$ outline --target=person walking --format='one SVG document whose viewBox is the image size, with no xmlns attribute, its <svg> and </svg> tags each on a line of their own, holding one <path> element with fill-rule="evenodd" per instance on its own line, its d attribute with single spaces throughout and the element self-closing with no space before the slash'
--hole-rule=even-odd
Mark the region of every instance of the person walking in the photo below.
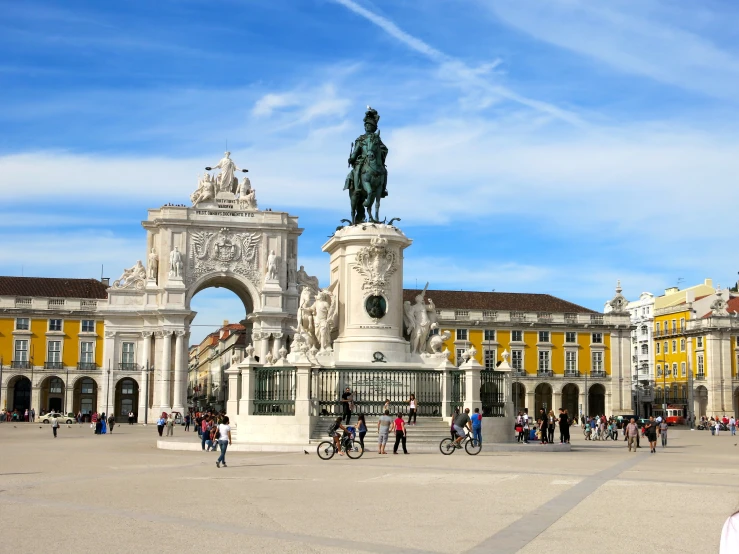
<svg viewBox="0 0 739 554">
<path fill-rule="evenodd" d="M 115 418 L 114 414 L 111 414 L 108 418 L 108 429 L 112 435 L 113 431 L 115 424 Z"/>
<path fill-rule="evenodd" d="M 668 426 L 667 422 L 663 420 L 660 424 L 659 427 L 659 432 L 661 439 L 661 443 L 663 448 L 666 447 L 667 442 L 667 438 Z"/>
<path fill-rule="evenodd" d="M 166 420 L 163 413 L 163 415 L 158 419 L 157 424 L 157 428 L 159 436 L 162 437 L 163 435 L 164 428 L 166 424 Z"/>
<path fill-rule="evenodd" d="M 650 416 L 650 418 L 646 425 L 645 424 L 644 432 L 650 444 L 650 453 L 656 453 L 657 433 L 657 424 L 653 416 Z"/>
<path fill-rule="evenodd" d="M 367 428 L 364 414 L 359 413 L 358 416 L 357 424 L 356 426 L 360 444 L 363 452 L 364 450 L 364 438 L 367 432 Z"/>
<path fill-rule="evenodd" d="M 394 421 L 393 424 L 396 435 L 395 440 L 393 451 L 394 454 L 398 454 L 398 447 L 402 442 L 402 446 L 404 454 L 408 454 L 406 443 L 406 428 L 405 423 L 402 412 L 398 412 L 397 417 Z"/>
<path fill-rule="evenodd" d="M 514 429 L 516 433 L 516 439 L 518 443 L 523 442 L 523 420 L 522 413 L 520 410 L 517 415 Z"/>
<path fill-rule="evenodd" d="M 392 426 L 392 419 L 389 414 L 391 413 L 386 409 L 378 420 L 378 454 L 387 454 L 386 449 L 390 427 Z"/>
<path fill-rule="evenodd" d="M 218 426 L 218 431 L 217 438 L 221 453 L 215 464 L 219 469 L 221 466 L 227 467 L 225 456 L 226 456 L 227 447 L 232 444 L 231 435 L 231 431 L 229 423 L 229 419 L 227 416 L 223 416 L 222 421 Z"/>
<path fill-rule="evenodd" d="M 569 430 L 569 424 L 568 419 L 565 413 L 564 409 L 560 408 L 559 411 L 559 418 L 560 440 L 560 444 L 563 444 L 569 440 L 565 440 Z"/>
<path fill-rule="evenodd" d="M 106 414 L 102 413 L 100 417 L 101 429 L 101 434 L 106 434 L 107 432 L 107 421 Z"/>
<path fill-rule="evenodd" d="M 128 423 L 129 425 L 133 425 L 134 423 L 134 415 L 133 411 L 129 411 L 128 416 Z"/>
<path fill-rule="evenodd" d="M 172 414 L 169 414 L 169 415 L 166 421 L 166 428 L 167 432 L 166 436 L 173 436 L 174 424 L 174 418 Z"/>
<path fill-rule="evenodd" d="M 635 422 L 635 418 L 631 418 L 630 423 L 626 425 L 625 432 L 627 439 L 628 449 L 630 453 L 632 449 L 632 444 L 634 447 L 634 451 L 636 454 L 636 439 L 639 433 L 639 429 Z"/>
<path fill-rule="evenodd" d="M 191 418 L 190 414 L 187 414 L 184 419 L 185 423 L 185 427 L 184 430 L 185 432 L 189 431 L 190 424 L 190 420 Z"/>
<path fill-rule="evenodd" d="M 207 446 L 208 450 L 210 448 L 209 433 L 210 429 L 209 428 L 209 419 L 207 415 L 202 418 L 201 427 L 201 446 L 203 451 L 206 451 L 206 443 L 208 443 Z"/>
<path fill-rule="evenodd" d="M 343 417 L 345 420 L 345 425 L 349 425 L 351 417 L 353 406 L 353 396 L 350 387 L 346 387 L 345 391 L 341 397 L 341 401 L 343 409 Z"/>
<path fill-rule="evenodd" d="M 733 415 L 729 420 L 729 426 L 731 433 L 732 437 L 736 435 L 736 420 Z"/>
<path fill-rule="evenodd" d="M 57 438 L 57 434 L 59 426 L 59 421 L 56 415 L 52 415 L 51 422 L 52 429 L 54 438 Z"/>
<path fill-rule="evenodd" d="M 415 394 L 411 393 L 409 399 L 408 403 L 409 401 L 408 425 L 416 425 L 417 407 L 417 402 Z M 413 423 L 410 421 L 413 420 Z"/>
<path fill-rule="evenodd" d="M 29 422 L 29 410 L 27 409 L 25 409 L 24 416 L 24 420 L 25 422 Z"/>
<path fill-rule="evenodd" d="M 546 444 L 548 440 L 548 417 L 544 409 L 545 408 L 541 408 L 538 415 L 537 420 L 537 424 L 539 429 L 540 441 L 541 444 Z"/>
<path fill-rule="evenodd" d="M 470 419 L 471 419 L 473 435 L 473 439 L 475 443 L 481 445 L 482 443 L 481 427 L 482 417 L 483 417 L 479 412 L 479 408 L 475 408 L 473 413 Z"/>
<path fill-rule="evenodd" d="M 525 409 L 522 418 L 523 424 L 523 428 L 524 444 L 528 444 L 530 436 L 530 422 L 527 411 Z"/>
<path fill-rule="evenodd" d="M 717 417 L 716 417 L 714 425 L 715 429 L 715 435 L 718 436 L 721 429 L 721 422 L 719 418 Z"/>
<path fill-rule="evenodd" d="M 32 408 L 30 410 L 30 420 L 31 422 L 35 422 L 35 410 L 36 409 Z"/>
</svg>

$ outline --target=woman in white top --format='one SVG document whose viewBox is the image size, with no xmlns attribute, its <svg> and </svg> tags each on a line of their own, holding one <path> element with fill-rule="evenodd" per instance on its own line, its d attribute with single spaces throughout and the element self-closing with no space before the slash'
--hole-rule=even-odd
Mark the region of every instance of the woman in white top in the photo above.
<svg viewBox="0 0 739 554">
<path fill-rule="evenodd" d="M 231 443 L 231 432 L 229 424 L 229 419 L 227 416 L 223 416 L 222 422 L 218 426 L 218 436 L 217 440 L 221 451 L 221 453 L 216 463 L 217 467 L 220 468 L 221 464 L 226 467 L 225 457 L 227 448 Z"/>
<path fill-rule="evenodd" d="M 727 519 L 723 527 L 720 542 L 720 550 L 719 554 L 734 554 L 739 552 L 739 512 L 736 512 Z"/>
<path fill-rule="evenodd" d="M 416 425 L 417 405 L 417 401 L 415 395 L 412 393 L 409 398 L 409 413 L 408 425 Z M 411 424 L 411 418 L 414 421 Z"/>
</svg>

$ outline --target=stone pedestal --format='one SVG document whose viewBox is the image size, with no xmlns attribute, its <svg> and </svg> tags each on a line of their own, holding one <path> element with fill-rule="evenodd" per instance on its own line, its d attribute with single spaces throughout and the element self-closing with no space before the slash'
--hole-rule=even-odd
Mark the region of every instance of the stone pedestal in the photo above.
<svg viewBox="0 0 739 554">
<path fill-rule="evenodd" d="M 333 291 L 338 297 L 338 336 L 333 343 L 335 364 L 370 363 L 380 354 L 387 363 L 408 363 L 409 359 L 409 344 L 403 336 L 403 250 L 413 242 L 398 229 L 391 226 L 378 224 L 368 224 L 342 228 L 321 248 L 330 255 L 330 281 Z"/>
</svg>

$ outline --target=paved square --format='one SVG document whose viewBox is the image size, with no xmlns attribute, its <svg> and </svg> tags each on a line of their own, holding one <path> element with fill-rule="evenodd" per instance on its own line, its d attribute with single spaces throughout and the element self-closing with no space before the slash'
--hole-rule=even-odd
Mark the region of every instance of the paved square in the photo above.
<svg viewBox="0 0 739 554">
<path fill-rule="evenodd" d="M 323 462 L 314 453 L 228 453 L 228 468 L 216 469 L 216 453 L 156 450 L 156 428 L 117 426 L 113 435 L 94 436 L 88 426 L 63 426 L 55 440 L 48 426 L 4 423 L 0 425 L 0 519 L 3 523 L 3 552 L 79 552 L 81 547 L 108 552 L 177 552 L 214 549 L 220 552 L 544 552 L 548 554 L 580 552 L 717 552 L 722 522 L 739 507 L 739 440 L 727 433 L 715 438 L 707 431 L 670 430 L 669 447 L 651 456 L 647 447 L 629 454 L 623 442 L 589 443 L 576 431 L 572 453 L 536 453 L 537 445 L 521 446 L 522 453 L 482 453 L 475 458 L 460 451 L 449 457 L 436 453 L 379 456 L 370 450 L 358 462 L 338 457 Z"/>
</svg>

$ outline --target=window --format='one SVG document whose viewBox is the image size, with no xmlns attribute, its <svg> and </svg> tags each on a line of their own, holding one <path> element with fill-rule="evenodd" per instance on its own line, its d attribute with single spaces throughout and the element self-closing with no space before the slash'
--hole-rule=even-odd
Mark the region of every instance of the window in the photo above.
<svg viewBox="0 0 739 554">
<path fill-rule="evenodd" d="M 80 358 L 80 362 L 88 364 L 93 363 L 94 359 L 94 352 L 93 350 L 94 346 L 94 342 L 81 342 Z"/>
<path fill-rule="evenodd" d="M 657 364 L 656 368 L 657 372 L 657 376 L 661 376 L 662 374 L 662 366 L 659 364 Z"/>
<path fill-rule="evenodd" d="M 672 321 L 672 330 L 675 331 L 677 330 L 677 321 L 678 320 L 674 319 Z"/>
<path fill-rule="evenodd" d="M 95 332 L 95 324 L 94 320 L 82 320 L 81 325 L 81 330 L 82 332 L 91 333 Z"/>
<path fill-rule="evenodd" d="M 661 347 L 659 342 L 657 342 L 656 345 L 656 354 L 660 354 Z"/>
<path fill-rule="evenodd" d="M 601 333 L 592 333 L 592 343 L 597 344 L 602 344 L 603 342 L 603 334 Z"/>
<path fill-rule="evenodd" d="M 456 361 L 456 365 L 459 366 L 463 363 L 464 363 L 464 359 L 463 356 L 467 349 L 463 348 L 457 348 L 456 351 L 456 355 L 455 359 Z"/>
<path fill-rule="evenodd" d="M 678 365 L 677 363 L 673 363 L 672 366 L 672 375 L 677 376 L 678 369 Z"/>
<path fill-rule="evenodd" d="M 430 330 L 429 335 L 429 336 L 438 335 L 439 333 L 439 329 L 438 327 L 434 327 L 434 328 Z"/>
<path fill-rule="evenodd" d="M 681 352 L 685 352 L 686 344 L 685 339 L 681 339 L 680 342 L 680 350 Z"/>
<path fill-rule="evenodd" d="M 685 329 L 685 318 L 681 318 L 680 321 L 680 328 L 681 330 Z"/>
<path fill-rule="evenodd" d="M 134 394 L 133 386 L 133 382 L 131 381 L 124 381 L 121 386 L 121 394 L 124 395 L 130 395 Z"/>
<path fill-rule="evenodd" d="M 63 383 L 61 379 L 55 377 L 50 380 L 49 389 L 49 393 L 54 394 L 61 394 L 63 389 Z"/>
<path fill-rule="evenodd" d="M 523 350 L 511 350 L 511 364 L 513 369 L 520 371 L 523 369 Z"/>
<path fill-rule="evenodd" d="M 696 347 L 699 348 L 703 348 L 703 338 L 701 337 L 697 337 L 696 340 Z"/>
<path fill-rule="evenodd" d="M 460 341 L 464 341 L 468 340 L 468 334 L 467 329 L 457 329 L 456 332 L 456 340 Z"/>
<path fill-rule="evenodd" d="M 687 363 L 683 362 L 681 364 L 681 376 L 684 377 L 686 376 L 686 364 Z"/>
<path fill-rule="evenodd" d="M 49 331 L 62 331 L 62 320 L 60 319 L 50 319 L 49 322 Z"/>
<path fill-rule="evenodd" d="M 648 345 L 646 344 L 642 344 L 641 347 L 641 354 L 644 355 L 648 355 Z"/>
<path fill-rule="evenodd" d="M 641 326 L 641 335 L 646 336 L 648 335 L 648 328 L 646 325 L 642 325 L 644 326 Z"/>
<path fill-rule="evenodd" d="M 124 364 L 135 364 L 134 353 L 134 343 L 130 342 L 122 342 L 122 353 L 121 362 Z"/>
<path fill-rule="evenodd" d="M 550 351 L 546 350 L 539 350 L 539 365 L 538 367 L 540 372 L 549 371 L 550 367 Z"/>
<path fill-rule="evenodd" d="M 550 340 L 550 335 L 549 331 L 539 331 L 539 342 L 544 343 L 548 343 Z"/>
<path fill-rule="evenodd" d="M 669 350 L 668 346 L 668 341 L 664 341 L 663 346 L 663 353 L 666 354 L 667 354 Z"/>
<path fill-rule="evenodd" d="M 87 378 L 82 380 L 81 385 L 81 394 L 93 394 L 94 390 L 94 383 L 92 379 Z"/>
<path fill-rule="evenodd" d="M 28 361 L 28 350 L 29 340 L 15 340 L 15 346 L 14 361 L 18 361 L 23 362 Z"/>
<path fill-rule="evenodd" d="M 596 352 L 592 352 L 592 370 L 598 372 L 603 371 L 603 352 L 598 351 Z"/>
<path fill-rule="evenodd" d="M 523 340 L 523 332 L 519 330 L 513 330 L 511 333 L 511 341 L 516 342 L 522 342 Z"/>
<path fill-rule="evenodd" d="M 17 318 L 16 321 L 16 325 L 15 329 L 18 330 L 29 330 L 30 328 L 29 319 L 27 318 Z"/>
<path fill-rule="evenodd" d="M 565 351 L 565 368 L 566 372 L 575 372 L 577 369 L 577 353 L 573 351 Z"/>
<path fill-rule="evenodd" d="M 704 356 L 700 353 L 697 357 L 697 374 L 703 376 L 704 374 Z"/>
<path fill-rule="evenodd" d="M 495 349 L 486 349 L 484 352 L 484 365 L 485 369 L 490 370 L 495 369 L 496 366 L 497 352 Z"/>
<path fill-rule="evenodd" d="M 61 362 L 61 341 L 49 341 L 48 344 L 47 362 Z"/>
<path fill-rule="evenodd" d="M 566 332 L 565 335 L 565 342 L 570 343 L 576 343 L 577 339 L 577 333 L 575 332 Z"/>
<path fill-rule="evenodd" d="M 674 340 L 672 342 L 672 353 L 676 353 L 677 351 L 677 342 L 678 341 Z"/>
<path fill-rule="evenodd" d="M 485 330 L 484 331 L 484 340 L 487 341 L 495 341 L 495 330 L 491 330 L 487 329 Z"/>
</svg>

